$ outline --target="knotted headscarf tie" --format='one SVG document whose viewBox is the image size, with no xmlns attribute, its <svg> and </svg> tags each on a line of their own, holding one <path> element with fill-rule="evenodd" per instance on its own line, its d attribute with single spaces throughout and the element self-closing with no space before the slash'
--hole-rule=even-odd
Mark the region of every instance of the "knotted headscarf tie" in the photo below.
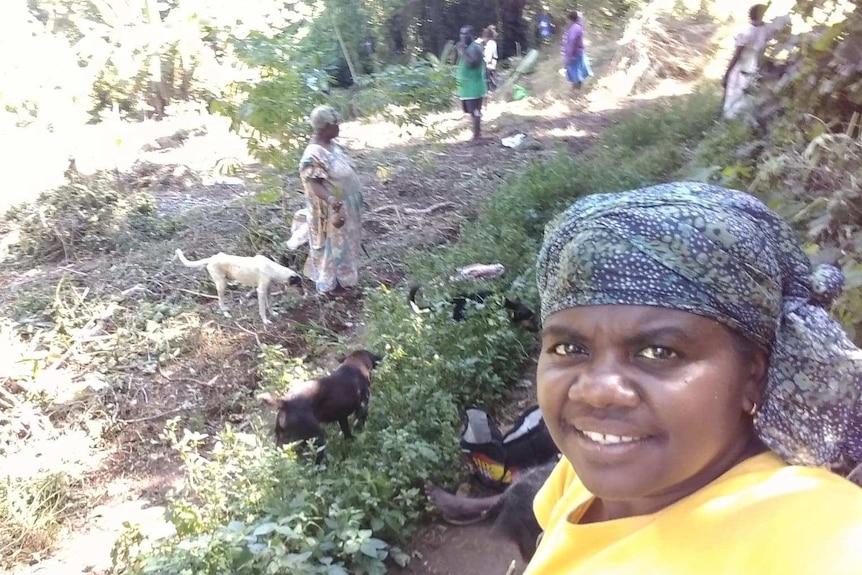
<svg viewBox="0 0 862 575">
<path fill-rule="evenodd" d="M 835 266 L 822 266 L 813 271 L 790 226 L 752 195 L 701 183 L 679 182 L 614 194 L 598 194 L 581 199 L 548 225 L 537 263 L 537 277 L 543 320 L 561 309 L 589 305 L 650 305 L 690 312 L 716 320 L 769 351 L 769 366 L 761 405 L 753 423 L 760 440 L 790 464 L 826 466 L 845 473 L 862 461 L 862 354 L 827 312 L 835 297 L 842 292 L 844 276 Z"/>
</svg>

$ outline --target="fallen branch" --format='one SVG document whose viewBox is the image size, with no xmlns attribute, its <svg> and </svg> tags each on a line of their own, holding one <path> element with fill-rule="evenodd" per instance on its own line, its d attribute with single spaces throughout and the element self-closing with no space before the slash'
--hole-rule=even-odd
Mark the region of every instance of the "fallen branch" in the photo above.
<svg viewBox="0 0 862 575">
<path fill-rule="evenodd" d="M 438 210 L 445 208 L 454 208 L 455 204 L 452 202 L 441 202 L 425 208 L 409 208 L 405 207 L 401 208 L 402 212 L 409 214 L 426 215 Z M 391 204 L 390 205 L 382 206 L 371 211 L 371 214 L 378 214 L 390 210 L 398 210 L 398 206 Z"/>
<path fill-rule="evenodd" d="M 140 284 L 136 284 L 136 285 L 120 292 L 119 296 L 115 296 L 115 301 L 122 301 L 131 296 L 143 292 L 149 292 L 146 287 Z"/>
<path fill-rule="evenodd" d="M 9 392 L 0 384 L 0 406 L 10 409 L 19 405 L 20 403 L 16 397 Z"/>
<path fill-rule="evenodd" d="M 213 295 L 200 293 L 201 292 L 196 292 L 194 291 L 181 288 L 178 288 L 179 291 L 200 297 L 202 297 L 212 299 L 218 299 L 218 297 Z"/>
<path fill-rule="evenodd" d="M 71 273 L 77 274 L 81 276 L 85 276 L 89 274 L 74 269 L 70 266 L 62 266 L 57 269 Z"/>
<path fill-rule="evenodd" d="M 257 334 L 247 329 L 242 327 L 238 322 L 234 322 L 237 328 L 244 332 L 248 334 L 253 335 L 256 341 L 258 348 L 260 348 L 262 344 Z"/>
<path fill-rule="evenodd" d="M 207 382 L 197 379 L 189 377 L 172 377 L 165 373 L 159 365 L 157 369 L 160 376 L 169 382 L 189 382 L 197 384 L 199 386 L 212 386 L 219 378 L 221 374 L 217 374 Z"/>
<path fill-rule="evenodd" d="M 139 418 L 129 420 L 117 419 L 116 421 L 120 423 L 127 424 L 139 423 L 154 420 L 183 411 L 186 408 L 180 407 L 164 412 L 155 415 Z"/>
<path fill-rule="evenodd" d="M 95 317 L 91 318 L 87 324 L 76 334 L 75 340 L 70 346 L 52 365 L 48 367 L 48 371 L 54 371 L 60 368 L 79 347 L 83 343 L 89 341 L 100 333 L 104 329 L 106 320 L 119 308 L 113 303 Z"/>
</svg>

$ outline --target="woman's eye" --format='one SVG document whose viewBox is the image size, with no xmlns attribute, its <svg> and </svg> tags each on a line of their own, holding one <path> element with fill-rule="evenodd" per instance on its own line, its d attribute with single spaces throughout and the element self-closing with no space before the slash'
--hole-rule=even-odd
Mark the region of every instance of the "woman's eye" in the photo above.
<svg viewBox="0 0 862 575">
<path fill-rule="evenodd" d="M 560 343 L 562 344 L 557 344 L 551 347 L 551 353 L 562 356 L 581 355 L 586 353 L 585 349 L 581 345 L 568 343 Z"/>
<path fill-rule="evenodd" d="M 650 346 L 641 350 L 638 355 L 647 359 L 654 360 L 669 360 L 678 358 L 677 352 L 669 348 L 661 346 Z"/>
</svg>

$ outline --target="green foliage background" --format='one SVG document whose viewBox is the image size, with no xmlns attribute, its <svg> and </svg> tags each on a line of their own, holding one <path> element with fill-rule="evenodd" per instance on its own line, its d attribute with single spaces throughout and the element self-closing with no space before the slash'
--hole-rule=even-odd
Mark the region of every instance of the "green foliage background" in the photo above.
<svg viewBox="0 0 862 575">
<path fill-rule="evenodd" d="M 802 0 L 796 2 L 792 16 L 799 33 L 785 35 L 767 51 L 767 57 L 785 67 L 786 73 L 778 79 L 761 78 L 752 95 L 752 113 L 742 121 L 720 126 L 710 133 L 700 147 L 697 164 L 706 169 L 699 174 L 710 180 L 749 191 L 759 196 L 794 225 L 815 263 L 832 263 L 842 268 L 846 277 L 845 290 L 833 309 L 857 343 L 862 344 L 862 186 L 862 19 L 862 4 L 857 0 L 832 3 Z"/>
</svg>

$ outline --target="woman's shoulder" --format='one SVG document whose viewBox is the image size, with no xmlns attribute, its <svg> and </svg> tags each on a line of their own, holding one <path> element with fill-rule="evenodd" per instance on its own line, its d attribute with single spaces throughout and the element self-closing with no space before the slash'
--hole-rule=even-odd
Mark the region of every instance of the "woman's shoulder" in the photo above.
<svg viewBox="0 0 862 575">
<path fill-rule="evenodd" d="M 573 509 L 581 505 L 592 497 L 580 481 L 572 465 L 565 457 L 561 457 L 548 478 L 536 496 L 533 503 L 535 514 L 540 524 L 546 529 L 567 515 Z"/>
<path fill-rule="evenodd" d="M 769 499 L 776 497 L 800 497 L 823 496 L 837 492 L 843 497 L 850 497 L 862 503 L 862 488 L 836 474 L 821 468 L 785 464 L 775 453 L 767 451 L 752 457 L 742 462 L 704 489 L 718 493 L 732 493 L 738 491 L 752 490 L 757 493 L 770 495 Z"/>
<path fill-rule="evenodd" d="M 862 488 L 824 469 L 789 466 L 765 480 L 750 493 L 754 500 L 740 516 L 738 522 L 742 529 L 739 537 L 762 543 L 762 562 L 770 562 L 775 573 L 801 574 L 824 572 L 833 575 L 847 575 L 859 573 L 862 563 Z"/>
<path fill-rule="evenodd" d="M 654 528 L 664 530 L 684 529 L 688 536 L 720 541 L 729 562 L 744 562 L 751 573 L 793 575 L 824 572 L 833 575 L 848 575 L 857 573 L 862 559 L 862 495 L 862 488 L 824 469 L 785 465 L 774 454 L 762 454 L 744 462 L 708 486 L 656 515 Z"/>
<path fill-rule="evenodd" d="M 740 28 L 734 37 L 736 46 L 744 46 L 750 43 L 751 38 L 757 32 L 757 28 L 753 24 L 748 24 Z"/>
<path fill-rule="evenodd" d="M 680 505 L 684 512 L 711 510 L 710 516 L 719 521 L 725 521 L 731 524 L 743 517 L 746 530 L 763 533 L 788 531 L 817 533 L 821 528 L 838 532 L 845 528 L 862 537 L 862 488 L 825 469 L 782 464 L 774 454 L 762 454 L 745 462 L 694 496 L 690 505 Z"/>
<path fill-rule="evenodd" d="M 818 505 L 822 512 L 830 513 L 838 510 L 835 506 L 843 507 L 842 514 L 855 514 L 856 521 L 862 524 L 862 488 L 842 477 L 825 469 L 799 466 L 788 466 L 775 471 L 764 478 L 757 488 L 772 496 L 768 499 L 780 500 L 783 506 L 792 506 L 796 501 L 801 505 Z"/>
<path fill-rule="evenodd" d="M 329 150 L 325 147 L 319 144 L 315 143 L 309 143 L 306 147 L 303 153 L 303 157 L 308 156 L 319 155 L 326 156 L 330 155 Z"/>
<path fill-rule="evenodd" d="M 301 168 L 313 164 L 324 166 L 328 166 L 331 162 L 333 153 L 325 147 L 319 144 L 313 143 L 309 143 L 305 149 L 302 155 L 299 163 Z"/>
</svg>

